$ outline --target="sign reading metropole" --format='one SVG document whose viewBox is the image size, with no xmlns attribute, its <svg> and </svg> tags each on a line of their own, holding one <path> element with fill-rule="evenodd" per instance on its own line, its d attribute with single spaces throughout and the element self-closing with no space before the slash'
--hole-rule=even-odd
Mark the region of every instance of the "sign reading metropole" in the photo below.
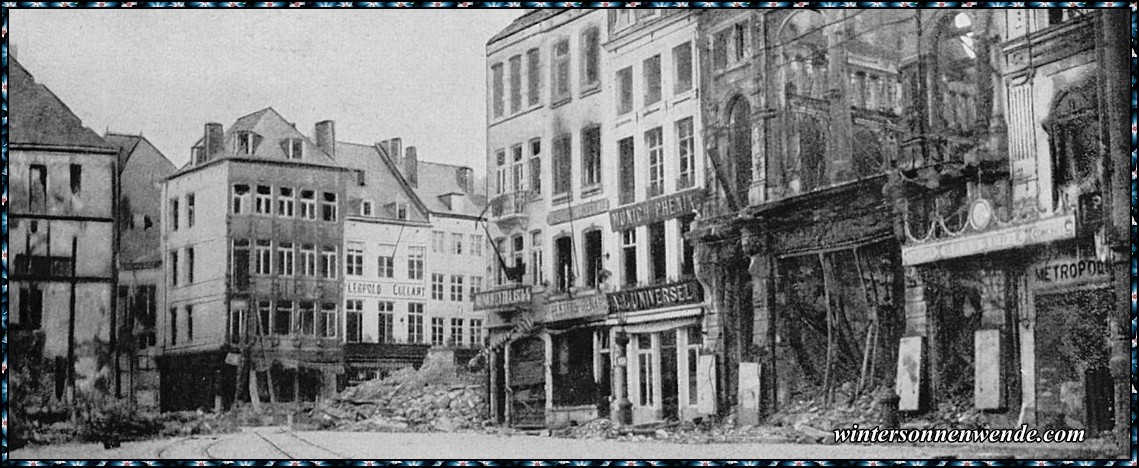
<svg viewBox="0 0 1139 468">
<path fill-rule="evenodd" d="M 1126 260 L 1112 258 L 1108 262 L 1092 258 L 1069 257 L 1049 260 L 1032 265 L 1029 277 L 1029 285 L 1034 289 L 1051 289 L 1072 287 L 1093 284 L 1107 284 L 1111 281 L 1114 273 L 1116 278 L 1126 278 Z"/>
<path fill-rule="evenodd" d="M 397 298 L 409 298 L 422 299 L 426 297 L 425 287 L 421 284 L 362 281 L 346 281 L 345 286 L 346 295 Z"/>
<path fill-rule="evenodd" d="M 477 293 L 474 297 L 474 310 L 498 309 L 515 306 L 530 305 L 532 298 L 532 293 L 531 286 L 527 285 L 520 286 Z"/>
<path fill-rule="evenodd" d="M 617 231 L 647 225 L 693 213 L 697 210 L 703 199 L 703 189 L 693 189 L 627 206 L 614 209 L 609 211 L 611 229 Z"/>
<path fill-rule="evenodd" d="M 613 313 L 655 309 L 679 305 L 698 303 L 703 302 L 703 291 L 701 285 L 695 280 L 678 282 L 620 291 L 608 294 L 609 309 Z"/>
<path fill-rule="evenodd" d="M 1020 248 L 1028 245 L 1074 238 L 1076 230 L 1075 215 L 1067 215 L 1050 218 L 1022 225 L 976 234 L 963 235 L 959 237 L 912 246 L 902 247 L 902 265 L 914 265 L 1002 250 Z"/>
</svg>

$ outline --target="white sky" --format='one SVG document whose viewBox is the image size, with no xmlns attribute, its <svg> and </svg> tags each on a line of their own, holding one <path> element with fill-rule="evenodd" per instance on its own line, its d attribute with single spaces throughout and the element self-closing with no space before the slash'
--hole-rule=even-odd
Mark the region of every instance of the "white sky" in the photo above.
<svg viewBox="0 0 1139 468">
<path fill-rule="evenodd" d="M 423 160 L 469 165 L 481 174 L 485 165 L 485 42 L 524 11 L 517 9 L 443 10 L 348 9 L 262 10 L 236 9 L 114 10 L 10 9 L 9 28 L 18 59 L 38 81 L 49 87 L 95 132 L 142 133 L 178 166 L 188 160 L 190 146 L 201 136 L 205 122 L 221 122 L 227 129 L 236 118 L 271 106 L 310 138 L 315 121 L 336 120 L 337 140 L 366 144 L 401 136 L 404 146 L 416 146 Z"/>
</svg>

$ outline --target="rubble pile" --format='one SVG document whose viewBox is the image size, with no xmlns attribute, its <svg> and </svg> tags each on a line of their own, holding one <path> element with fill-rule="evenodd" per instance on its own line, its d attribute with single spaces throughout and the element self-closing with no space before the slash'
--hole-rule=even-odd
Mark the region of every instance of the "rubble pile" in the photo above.
<svg viewBox="0 0 1139 468">
<path fill-rule="evenodd" d="M 796 441 L 802 443 L 820 443 L 833 439 L 833 430 L 840 428 L 852 428 L 855 423 L 862 428 L 871 428 L 882 425 L 883 407 L 884 403 L 893 392 L 891 388 L 883 387 L 864 391 L 855 397 L 852 385 L 848 384 L 832 391 L 829 406 L 822 395 L 798 398 L 784 405 L 768 419 L 771 424 L 795 430 Z"/>
<path fill-rule="evenodd" d="M 436 431 L 449 432 L 482 427 L 487 413 L 486 391 L 482 375 L 457 368 L 447 359 L 429 359 L 419 370 L 401 369 L 385 377 L 368 381 L 344 391 L 335 398 L 315 407 L 312 414 L 325 428 L 348 431 L 406 432 L 423 432 Z"/>
<path fill-rule="evenodd" d="M 727 422 L 719 423 L 684 421 L 674 421 L 644 424 L 628 427 L 617 427 L 608 419 L 595 419 L 584 424 L 555 431 L 550 435 L 561 437 L 585 439 L 606 439 L 635 442 L 654 440 L 675 443 L 702 444 L 717 443 L 764 442 L 787 442 L 795 439 L 783 428 L 764 426 L 751 426 L 735 427 Z"/>
</svg>

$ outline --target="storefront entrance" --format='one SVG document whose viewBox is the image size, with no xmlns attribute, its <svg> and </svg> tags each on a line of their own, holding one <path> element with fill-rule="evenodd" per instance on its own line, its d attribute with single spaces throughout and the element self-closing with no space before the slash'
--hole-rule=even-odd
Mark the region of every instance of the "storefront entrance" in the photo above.
<svg viewBox="0 0 1139 468">
<path fill-rule="evenodd" d="M 545 427 L 546 401 L 544 363 L 545 354 L 543 338 L 536 336 L 532 336 L 517 340 L 510 345 L 509 393 L 511 425 L 515 427 Z"/>
<path fill-rule="evenodd" d="M 1102 288 L 1036 296 L 1036 325 L 1035 329 L 1037 422 L 1043 429 L 1066 428 L 1085 429 L 1091 433 L 1112 429 L 1114 422 L 1114 386 L 1108 369 L 1110 332 L 1108 324 L 1113 298 L 1110 288 Z"/>
</svg>

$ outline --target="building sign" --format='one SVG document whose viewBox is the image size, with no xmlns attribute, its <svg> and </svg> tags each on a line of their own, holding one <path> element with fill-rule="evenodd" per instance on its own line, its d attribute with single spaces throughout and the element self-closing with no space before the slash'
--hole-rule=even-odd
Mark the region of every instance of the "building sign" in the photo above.
<svg viewBox="0 0 1139 468">
<path fill-rule="evenodd" d="M 1019 248 L 1029 245 L 1074 238 L 1076 224 L 1074 215 L 1055 217 L 1032 223 L 979 234 L 967 235 L 955 238 L 902 248 L 902 265 L 913 265 L 1003 250 Z"/>
<path fill-rule="evenodd" d="M 531 285 L 523 285 L 505 289 L 501 289 L 477 293 L 474 297 L 474 310 L 480 310 L 511 307 L 511 306 L 530 305 L 532 297 Z"/>
<path fill-rule="evenodd" d="M 606 316 L 608 310 L 608 306 L 605 294 L 595 294 L 588 296 L 582 297 L 556 302 L 551 302 L 547 303 L 546 312 L 546 322 L 552 322 L 566 320 Z"/>
<path fill-rule="evenodd" d="M 703 302 L 703 290 L 699 283 L 694 280 L 633 289 L 610 293 L 608 297 L 608 303 L 611 312 L 622 312 L 655 309 L 686 304 Z"/>
<path fill-rule="evenodd" d="M 647 225 L 693 213 L 698 209 L 703 197 L 703 189 L 694 189 L 624 207 L 618 208 L 610 212 L 610 220 L 611 228 L 616 231 Z"/>
<path fill-rule="evenodd" d="M 1030 286 L 1034 289 L 1054 289 L 1071 287 L 1097 283 L 1106 285 L 1111 279 L 1113 269 L 1121 278 L 1125 275 L 1123 262 L 1100 261 L 1096 259 L 1070 257 L 1045 261 L 1033 265 L 1029 273 Z"/>
<path fill-rule="evenodd" d="M 358 296 L 392 297 L 399 298 L 413 298 L 422 299 L 426 297 L 425 292 L 425 286 L 418 284 L 396 283 L 385 283 L 365 281 L 346 281 L 346 294 Z"/>
<path fill-rule="evenodd" d="M 547 221 L 549 225 L 554 225 L 592 216 L 609 211 L 609 199 L 601 199 L 584 203 L 578 205 L 551 211 L 547 216 Z"/>
</svg>

